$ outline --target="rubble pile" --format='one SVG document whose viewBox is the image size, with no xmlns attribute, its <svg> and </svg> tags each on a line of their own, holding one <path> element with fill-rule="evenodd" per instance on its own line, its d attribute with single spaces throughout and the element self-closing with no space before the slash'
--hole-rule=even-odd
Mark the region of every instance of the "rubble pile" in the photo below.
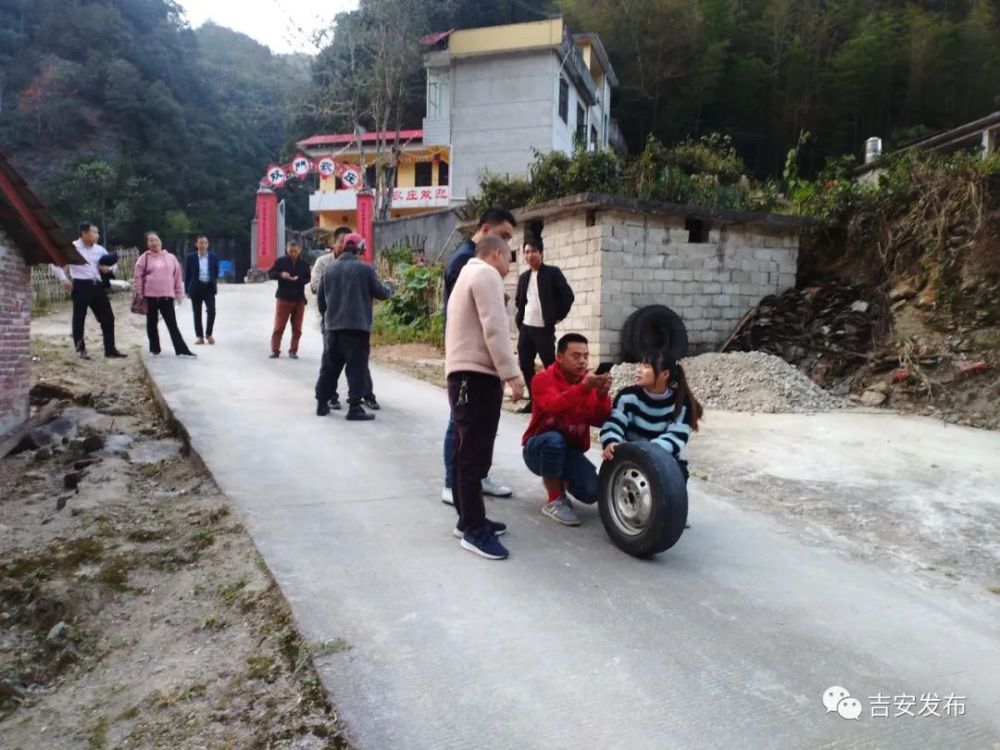
<svg viewBox="0 0 1000 750">
<path fill-rule="evenodd" d="M 708 353 L 684 359 L 682 363 L 690 386 L 698 399 L 706 408 L 735 411 L 771 413 L 806 413 L 843 408 L 850 404 L 825 391 L 793 366 L 776 356 L 760 352 L 734 352 L 730 353 Z M 634 383 L 637 364 L 622 364 L 612 369 L 613 379 L 612 393 Z"/>
<path fill-rule="evenodd" d="M 855 369 L 866 361 L 879 346 L 888 330 L 888 303 L 884 296 L 867 287 L 830 283 L 765 297 L 736 330 L 722 351 L 760 351 L 775 355 L 797 366 L 816 382 L 823 384 Z"/>
</svg>

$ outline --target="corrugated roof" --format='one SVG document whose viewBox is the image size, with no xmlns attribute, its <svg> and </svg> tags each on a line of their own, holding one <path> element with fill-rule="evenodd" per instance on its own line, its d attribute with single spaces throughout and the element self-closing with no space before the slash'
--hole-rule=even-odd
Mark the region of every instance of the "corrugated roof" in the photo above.
<svg viewBox="0 0 1000 750">
<path fill-rule="evenodd" d="M 84 262 L 68 236 L 51 216 L 6 156 L 0 151 L 0 224 L 25 256 L 29 265 L 52 263 L 59 265 Z"/>
<path fill-rule="evenodd" d="M 336 134 L 315 135 L 298 142 L 297 146 L 301 148 L 313 148 L 328 145 L 348 145 L 357 139 L 354 133 Z M 380 139 L 387 141 L 395 139 L 395 130 L 385 132 L 367 132 L 363 134 L 362 141 L 366 143 L 373 143 Z M 405 130 L 399 132 L 399 141 L 409 141 L 423 138 L 423 130 Z"/>
<path fill-rule="evenodd" d="M 428 46 L 434 46 L 451 35 L 456 30 L 451 28 L 451 30 L 429 34 L 424 36 L 419 40 L 421 45 Z"/>
</svg>

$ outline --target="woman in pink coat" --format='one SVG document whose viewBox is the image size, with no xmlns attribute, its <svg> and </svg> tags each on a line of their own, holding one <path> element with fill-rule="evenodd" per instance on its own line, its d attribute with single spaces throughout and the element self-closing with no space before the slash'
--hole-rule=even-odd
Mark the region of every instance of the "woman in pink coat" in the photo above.
<svg viewBox="0 0 1000 750">
<path fill-rule="evenodd" d="M 195 357 L 184 341 L 177 325 L 174 304 L 182 302 L 184 294 L 180 264 L 172 254 L 163 250 L 160 237 L 154 232 L 147 232 L 145 236 L 147 250 L 136 261 L 133 283 L 136 293 L 145 299 L 147 304 L 147 334 L 151 353 L 158 356 L 161 352 L 158 330 L 158 321 L 161 314 L 166 324 L 177 356 Z"/>
</svg>

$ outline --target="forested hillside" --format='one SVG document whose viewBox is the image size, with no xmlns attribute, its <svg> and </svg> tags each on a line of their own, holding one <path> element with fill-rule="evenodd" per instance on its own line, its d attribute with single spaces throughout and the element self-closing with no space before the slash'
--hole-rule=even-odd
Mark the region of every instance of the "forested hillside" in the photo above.
<svg viewBox="0 0 1000 750">
<path fill-rule="evenodd" d="M 308 78 L 308 58 L 277 56 L 246 36 L 210 24 L 194 32 L 187 26 L 176 5 L 168 0 L 0 0 L 0 143 L 67 228 L 86 215 L 101 223 L 112 242 L 135 242 L 145 229 L 154 227 L 165 233 L 168 242 L 194 229 L 237 239 L 248 237 L 254 194 L 264 165 L 280 155 L 286 141 L 287 104 Z"/>
<path fill-rule="evenodd" d="M 532 20 L 563 12 L 575 32 L 596 32 L 602 39 L 621 82 L 614 108 L 633 152 L 641 151 L 649 133 L 667 143 L 717 131 L 730 136 L 744 160 L 759 177 L 780 176 L 786 154 L 806 131 L 812 136 L 802 150 L 804 170 L 814 175 L 826 157 L 859 152 L 864 139 L 875 134 L 892 146 L 925 132 L 954 126 L 1000 108 L 1000 26 L 996 0 L 831 0 L 822 3 L 791 0 L 542 0 L 533 3 L 503 0 L 454 0 L 437 4 L 412 0 L 361 0 L 359 10 L 339 17 L 338 23 L 351 32 L 336 36 L 315 62 L 313 92 L 344 92 L 344 83 L 357 79 L 356 68 L 372 68 L 375 61 L 354 46 L 366 27 L 382 23 L 386 7 L 404 18 L 414 37 L 429 31 Z M 405 125 L 417 126 L 423 111 L 422 77 L 417 69 L 407 88 L 410 106 L 404 107 Z M 317 107 L 305 121 L 307 127 L 346 127 L 346 113 Z"/>
<path fill-rule="evenodd" d="M 419 36 L 432 31 L 526 21 L 564 13 L 573 30 L 599 33 L 621 80 L 613 106 L 634 153 L 642 151 L 650 134 L 667 145 L 714 132 L 728 135 L 750 171 L 760 178 L 781 178 L 786 153 L 809 134 L 799 149 L 800 175 L 814 176 L 829 157 L 858 153 L 866 136 L 880 135 L 891 147 L 925 132 L 954 126 L 1000 108 L 1000 27 L 996 0 L 831 0 L 820 4 L 795 0 L 513 0 L 361 0 L 358 10 L 339 15 L 316 58 L 277 56 L 250 38 L 212 25 L 193 31 L 171 0 L 0 0 L 0 142 L 62 221 L 71 226 L 83 214 L 102 223 L 113 240 L 132 241 L 146 228 L 155 226 L 172 238 L 193 229 L 244 239 L 253 208 L 252 193 L 267 162 L 288 155 L 295 140 L 316 132 L 419 126 L 424 110 L 424 81 Z M 303 189 L 289 190 L 291 223 L 308 223 Z"/>
</svg>

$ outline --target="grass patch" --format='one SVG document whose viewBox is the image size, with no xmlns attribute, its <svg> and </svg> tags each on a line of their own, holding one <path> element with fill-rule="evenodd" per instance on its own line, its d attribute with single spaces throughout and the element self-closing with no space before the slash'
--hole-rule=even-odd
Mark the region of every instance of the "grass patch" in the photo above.
<svg viewBox="0 0 1000 750">
<path fill-rule="evenodd" d="M 271 681 L 276 677 L 275 673 L 275 663 L 273 657 L 264 654 L 252 656 L 247 658 L 247 676 L 251 679 L 258 679 L 266 681 Z"/>
<path fill-rule="evenodd" d="M 337 638 L 311 643 L 309 647 L 310 654 L 316 658 L 344 652 L 352 648 L 350 644 L 344 638 L 338 637 Z"/>
<path fill-rule="evenodd" d="M 123 590 L 127 588 L 129 570 L 131 567 L 131 560 L 125 556 L 117 556 L 105 562 L 98 575 L 99 580 L 119 590 Z"/>
<path fill-rule="evenodd" d="M 162 465 L 159 463 L 154 463 L 152 464 L 148 464 L 143 467 L 141 471 L 142 476 L 148 479 L 156 476 L 162 471 Z"/>
<path fill-rule="evenodd" d="M 101 716 L 98 720 L 93 729 L 89 733 L 87 741 L 89 750 L 103 750 L 107 744 L 107 732 L 109 727 L 109 723 L 107 717 Z"/>
<path fill-rule="evenodd" d="M 211 529 L 203 528 L 196 533 L 194 540 L 194 546 L 200 550 L 205 549 L 215 543 L 215 534 Z"/>
<path fill-rule="evenodd" d="M 241 591 L 245 588 L 248 582 L 245 577 L 242 577 L 234 583 L 219 588 L 219 595 L 226 604 L 231 604 L 235 602 L 239 596 Z"/>
<path fill-rule="evenodd" d="M 36 555 L 26 555 L 0 567 L 0 578 L 19 578 L 31 576 L 44 579 L 51 577 L 55 573 L 71 573 L 83 564 L 99 562 L 103 557 L 105 547 L 98 539 L 89 538 L 75 539 L 50 545 L 43 553 Z"/>
</svg>

